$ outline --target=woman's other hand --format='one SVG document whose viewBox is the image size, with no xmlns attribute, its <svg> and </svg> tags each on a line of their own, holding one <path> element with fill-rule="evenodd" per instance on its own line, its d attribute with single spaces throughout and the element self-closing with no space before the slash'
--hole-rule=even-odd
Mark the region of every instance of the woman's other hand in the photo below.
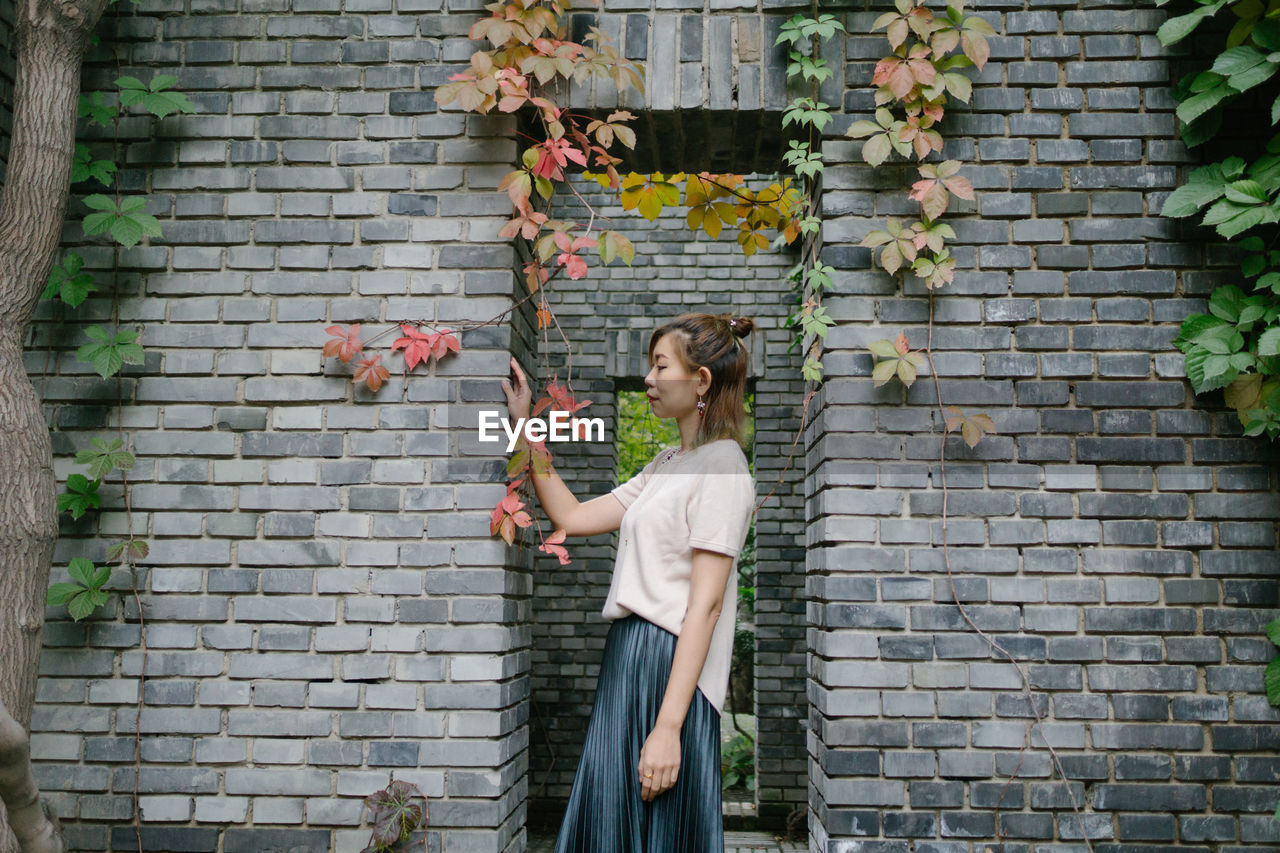
<svg viewBox="0 0 1280 853">
<path fill-rule="evenodd" d="M 658 724 L 650 733 L 641 750 L 638 771 L 642 789 L 642 799 L 646 802 L 650 802 L 659 795 L 674 786 L 677 779 L 680 762 L 680 731 L 666 726 Z"/>
<path fill-rule="evenodd" d="M 513 428 L 516 422 L 528 419 L 531 408 L 532 392 L 516 359 L 513 355 L 510 360 L 513 375 L 515 379 L 514 384 L 507 379 L 500 380 L 502 387 L 506 395 L 508 412 Z"/>
</svg>

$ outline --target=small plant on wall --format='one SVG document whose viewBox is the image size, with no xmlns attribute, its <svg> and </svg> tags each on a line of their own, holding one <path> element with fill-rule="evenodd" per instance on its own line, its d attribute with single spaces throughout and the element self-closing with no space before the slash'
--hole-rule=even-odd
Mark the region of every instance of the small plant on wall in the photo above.
<svg viewBox="0 0 1280 853">
<path fill-rule="evenodd" d="M 428 818 L 427 804 L 424 796 L 417 786 L 402 780 L 393 780 L 388 786 L 367 796 L 364 801 L 364 809 L 368 811 L 373 833 L 368 844 L 360 853 L 410 853 L 415 847 L 412 837 L 416 829 L 427 826 Z M 425 841 L 415 849 L 425 850 Z"/>
</svg>

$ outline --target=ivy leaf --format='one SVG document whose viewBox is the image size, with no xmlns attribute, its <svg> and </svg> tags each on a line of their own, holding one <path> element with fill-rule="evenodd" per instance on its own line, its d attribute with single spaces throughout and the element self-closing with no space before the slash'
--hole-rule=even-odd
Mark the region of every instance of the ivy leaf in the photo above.
<svg viewBox="0 0 1280 853">
<path fill-rule="evenodd" d="M 105 186 L 111 186 L 112 174 L 116 173 L 118 166 L 111 160 L 93 160 L 90 149 L 82 143 L 76 143 L 71 170 L 70 182 L 74 184 L 93 178 Z"/>
<path fill-rule="evenodd" d="M 119 331 L 113 336 L 99 326 L 92 326 L 85 329 L 86 336 L 92 340 L 78 348 L 76 356 L 79 360 L 91 363 L 102 378 L 107 378 L 119 371 L 124 363 L 143 364 L 145 360 L 142 347 L 134 342 L 139 333 L 135 331 Z"/>
<path fill-rule="evenodd" d="M 98 567 L 84 557 L 73 557 L 67 567 L 67 572 L 76 583 L 60 583 L 52 585 L 45 594 L 45 603 L 52 606 L 67 605 L 67 611 L 72 619 L 78 622 L 106 603 L 106 593 L 102 591 L 102 584 L 109 580 L 111 575 L 111 566 Z"/>
<path fill-rule="evenodd" d="M 1214 0 L 1188 14 L 1168 19 L 1161 25 L 1156 34 L 1161 43 L 1166 46 L 1173 44 L 1183 39 L 1196 29 L 1204 19 L 1212 16 L 1225 6 L 1229 0 Z"/>
<path fill-rule="evenodd" d="M 965 17 L 964 22 L 961 27 L 961 45 L 962 51 L 973 63 L 980 72 L 990 56 L 990 47 L 985 36 L 994 35 L 994 29 L 985 20 L 973 15 Z"/>
<path fill-rule="evenodd" d="M 143 236 L 160 237 L 162 232 L 158 221 L 154 216 L 140 212 L 146 200 L 136 196 L 123 198 L 118 207 L 113 199 L 97 193 L 84 199 L 85 206 L 97 211 L 85 217 L 82 226 L 85 235 L 90 236 L 109 231 L 112 238 L 125 247 L 130 248 L 140 242 Z"/>
<path fill-rule="evenodd" d="M 679 204 L 679 189 L 673 181 L 683 179 L 683 173 L 668 177 L 661 173 L 642 175 L 632 172 L 622 181 L 621 203 L 624 210 L 636 209 L 649 221 L 655 221 L 664 206 L 674 206 Z"/>
<path fill-rule="evenodd" d="M 1186 354 L 1185 361 L 1188 377 L 1196 394 L 1228 386 L 1236 377 L 1236 370 L 1231 367 L 1228 355 L 1211 353 L 1203 347 L 1194 347 Z"/>
<path fill-rule="evenodd" d="M 1208 204 L 1223 196 L 1226 190 L 1227 181 L 1221 162 L 1196 168 L 1188 176 L 1187 183 L 1173 191 L 1166 199 L 1161 211 L 1161 216 L 1176 218 L 1188 216 Z"/>
<path fill-rule="evenodd" d="M 945 431 L 949 433 L 959 426 L 962 438 L 969 447 L 974 448 L 983 434 L 996 434 L 994 423 L 987 414 L 977 414 L 967 417 L 958 406 L 947 406 L 944 410 L 947 415 L 945 422 Z"/>
<path fill-rule="evenodd" d="M 1229 85 L 1238 92 L 1243 92 L 1265 81 L 1275 74 L 1280 65 L 1267 54 L 1262 53 L 1252 46 L 1242 45 L 1227 49 L 1215 59 L 1210 71 L 1228 78 Z"/>
<path fill-rule="evenodd" d="M 1213 110 L 1190 123 L 1183 125 L 1180 132 L 1181 137 L 1185 145 L 1189 148 L 1203 144 L 1214 137 L 1220 129 L 1222 124 L 1222 112 L 1218 110 Z"/>
<path fill-rule="evenodd" d="M 1280 355 L 1280 326 L 1273 326 L 1263 331 L 1258 341 L 1257 354 L 1264 357 L 1275 356 Z"/>
<path fill-rule="evenodd" d="M 149 546 L 144 540 L 122 540 L 111 545 L 106 552 L 106 558 L 109 560 L 114 560 L 119 558 L 127 548 L 136 558 L 141 559 L 146 557 L 149 552 Z"/>
<path fill-rule="evenodd" d="M 57 505 L 58 511 L 70 511 L 73 520 L 78 520 L 90 509 L 100 508 L 100 497 L 97 492 L 100 480 L 90 480 L 80 474 L 70 474 L 66 482 L 67 491 L 57 495 Z"/>
<path fill-rule="evenodd" d="M 78 104 L 78 117 L 88 117 L 91 123 L 106 127 L 110 126 L 118 114 L 118 110 L 114 105 L 106 104 L 102 92 L 94 91 L 90 95 L 80 94 Z"/>
<path fill-rule="evenodd" d="M 1268 205 L 1241 205 L 1222 199 L 1209 208 L 1202 221 L 1205 225 L 1214 225 L 1217 232 L 1222 236 L 1229 239 L 1246 230 L 1260 224 L 1277 222 L 1277 212 Z"/>
<path fill-rule="evenodd" d="M 865 162 L 874 167 L 881 165 L 887 158 L 891 152 L 891 143 L 887 134 L 882 133 L 868 140 L 864 145 L 862 151 L 862 156 Z"/>
<path fill-rule="evenodd" d="M 614 231 L 604 231 L 601 235 L 597 248 L 602 263 L 608 264 L 616 257 L 620 257 L 625 264 L 632 265 L 635 253 L 635 248 L 631 241 L 621 233 Z"/>
<path fill-rule="evenodd" d="M 123 450 L 123 443 L 121 439 L 113 439 L 109 444 L 101 438 L 92 438 L 91 448 L 78 451 L 75 457 L 75 463 L 88 466 L 89 475 L 97 480 L 105 479 L 114 469 L 130 470 L 136 461 L 133 455 Z"/>
<path fill-rule="evenodd" d="M 40 298 L 42 299 L 51 298 L 56 295 L 66 304 L 72 307 L 78 307 L 96 287 L 92 275 L 82 272 L 83 258 L 75 252 L 68 252 L 62 264 L 53 267 L 46 287 Z"/>
<path fill-rule="evenodd" d="M 1280 647 L 1280 618 L 1274 619 L 1265 626 L 1266 635 L 1273 645 Z"/>
<path fill-rule="evenodd" d="M 1270 661 L 1264 671 L 1264 686 L 1269 704 L 1280 706 L 1280 655 Z M 1276 810 L 1280 813 L 1280 805 Z"/>
<path fill-rule="evenodd" d="M 120 100 L 122 107 L 138 105 L 158 118 L 162 118 L 174 112 L 195 113 L 195 107 L 184 93 L 169 90 L 178 79 L 170 75 L 155 75 L 149 86 L 133 76 L 122 76 L 115 81 L 120 90 Z"/>
<path fill-rule="evenodd" d="M 1210 313 L 1233 324 L 1238 321 L 1241 306 L 1245 297 L 1243 293 L 1239 288 L 1232 285 L 1218 287 L 1211 296 L 1209 303 Z"/>
</svg>

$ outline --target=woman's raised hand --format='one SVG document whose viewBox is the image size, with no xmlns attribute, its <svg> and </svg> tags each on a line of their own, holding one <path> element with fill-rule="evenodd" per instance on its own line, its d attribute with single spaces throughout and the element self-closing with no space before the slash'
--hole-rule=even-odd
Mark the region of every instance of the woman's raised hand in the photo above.
<svg viewBox="0 0 1280 853">
<path fill-rule="evenodd" d="M 513 355 L 510 361 L 514 378 L 514 384 L 507 379 L 500 380 L 502 387 L 506 395 L 509 417 L 513 423 L 520 420 L 528 418 L 531 410 L 532 391 L 516 359 Z"/>
</svg>

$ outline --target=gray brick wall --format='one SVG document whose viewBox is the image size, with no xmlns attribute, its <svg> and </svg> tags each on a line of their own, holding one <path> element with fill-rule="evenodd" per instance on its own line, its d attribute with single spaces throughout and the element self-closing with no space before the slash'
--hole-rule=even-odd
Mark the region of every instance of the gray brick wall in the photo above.
<svg viewBox="0 0 1280 853">
<path fill-rule="evenodd" d="M 431 796 L 429 850 L 522 851 L 531 801 L 566 794 L 606 627 L 597 617 L 612 559 L 610 536 L 577 546 L 574 577 L 488 537 L 488 513 L 502 492 L 503 456 L 466 440 L 476 409 L 498 404 L 509 351 L 534 364 L 530 315 L 464 335 L 462 355 L 372 395 L 350 389 L 349 367 L 319 358 L 324 326 L 421 315 L 442 322 L 496 315 L 520 295 L 515 248 L 496 237 L 510 207 L 495 187 L 517 154 L 513 120 L 437 109 L 432 91 L 472 49 L 464 37 L 477 5 L 382 1 L 194 5 L 185 15 L 149 0 L 135 11 L 113 10 L 84 74 L 84 89 L 107 88 L 118 73 L 176 73 L 198 114 L 126 121 L 120 131 L 121 184 L 148 195 L 166 238 L 122 253 L 114 283 L 103 244 L 81 249 L 105 288 L 121 293 L 121 322 L 143 325 L 148 364 L 125 370 L 123 422 L 139 460 L 131 474 L 134 529 L 153 544 L 138 573 L 150 648 L 139 720 L 140 622 L 131 595 L 79 626 L 51 608 L 32 731 L 39 776 L 78 850 L 132 849 L 133 725 L 141 726 L 144 843 L 156 850 L 360 850 L 359 800 L 394 776 L 416 782 Z M 865 34 L 876 11 L 841 12 L 853 37 L 822 99 L 844 109 L 826 136 L 824 260 L 837 269 L 823 390 L 815 400 L 796 471 L 758 516 L 757 694 L 761 812 L 776 820 L 807 799 L 810 850 L 965 850 L 1000 833 L 1010 844 L 1074 850 L 1084 832 L 1114 853 L 1156 847 L 1226 851 L 1275 847 L 1276 714 L 1262 696 L 1263 624 L 1276 614 L 1276 451 L 1241 432 L 1219 398 L 1194 399 L 1171 341 L 1179 324 L 1233 268 L 1199 233 L 1185 234 L 1154 214 L 1193 158 L 1175 137 L 1168 58 L 1153 37 L 1165 11 L 1058 4 L 980 7 L 999 32 L 970 108 L 951 112 L 944 132 L 979 194 L 952 214 L 960 272 L 939 297 L 934 342 L 945 401 L 989 412 L 1000 430 L 972 451 L 948 440 L 948 532 L 958 592 L 974 619 L 1028 666 L 1037 702 L 1086 814 L 1079 822 L 1038 741 L 1016 762 L 1028 708 L 1011 668 L 957 617 L 940 554 L 939 440 L 930 381 L 873 389 L 865 342 L 903 330 L 924 342 L 925 294 L 874 269 L 857 240 L 887 214 L 911 212 L 904 166 L 864 167 L 842 129 L 872 106 L 868 80 L 885 41 Z M 657 77 L 641 121 L 653 168 L 767 169 L 785 94 L 773 34 L 798 6 L 712 1 L 710 9 L 610 0 L 603 22 Z M 803 390 L 781 324 L 790 302 L 766 259 L 725 269 L 657 239 L 649 264 L 558 287 L 576 362 L 602 416 L 629 381 L 647 329 L 698 301 L 753 314 L 763 327 L 755 454 L 757 481 L 768 484 L 788 453 Z M 115 434 L 115 389 L 73 359 L 79 328 L 111 317 L 101 291 L 54 327 L 45 305 L 28 346 L 28 370 L 47 407 L 60 480 L 91 436 Z M 55 560 L 101 555 L 125 527 L 117 483 L 105 485 L 106 513 L 64 524 Z M 608 489 L 613 449 L 566 456 L 563 470 L 582 498 Z M 575 103 L 611 105 L 599 91 Z"/>
<path fill-rule="evenodd" d="M 1180 324 L 1232 270 L 1199 232 L 1183 233 L 1155 215 L 1191 157 L 1176 136 L 1167 54 L 1153 35 L 1165 12 L 1045 3 L 1028 12 L 984 2 L 981 14 L 996 27 L 991 62 L 975 78 L 974 105 L 949 107 L 944 156 L 961 159 L 978 195 L 949 214 L 960 271 L 936 299 L 935 357 L 945 403 L 991 414 L 999 430 L 973 449 L 947 438 L 948 538 L 957 594 L 970 617 L 1026 667 L 1044 728 L 1019 757 L 1030 711 L 1017 670 L 960 619 L 941 555 L 940 443 L 934 388 L 926 371 L 912 388 L 872 386 L 866 342 L 905 330 L 916 347 L 926 339 L 927 297 L 914 278 L 901 289 L 855 244 L 885 216 L 915 212 L 902 196 L 915 171 L 898 164 L 870 170 L 842 130 L 872 109 L 870 75 L 884 40 L 866 34 L 877 12 L 849 13 L 844 117 L 828 130 L 824 208 L 826 261 L 842 271 L 827 310 L 842 323 L 827 336 L 828 380 L 811 436 L 819 470 L 842 470 L 811 491 L 807 578 L 810 664 L 811 850 L 851 851 L 857 839 L 876 839 L 876 850 L 978 848 L 1000 836 L 1015 847 L 1066 849 L 1087 834 L 1100 849 L 1270 849 L 1280 840 L 1275 807 L 1274 710 L 1262 694 L 1262 664 L 1274 654 L 1261 629 L 1276 611 L 1277 451 L 1246 437 L 1218 394 L 1195 399 L 1172 341 Z M 1060 755 L 1084 825 L 1044 747 L 1046 737 Z"/>
</svg>

